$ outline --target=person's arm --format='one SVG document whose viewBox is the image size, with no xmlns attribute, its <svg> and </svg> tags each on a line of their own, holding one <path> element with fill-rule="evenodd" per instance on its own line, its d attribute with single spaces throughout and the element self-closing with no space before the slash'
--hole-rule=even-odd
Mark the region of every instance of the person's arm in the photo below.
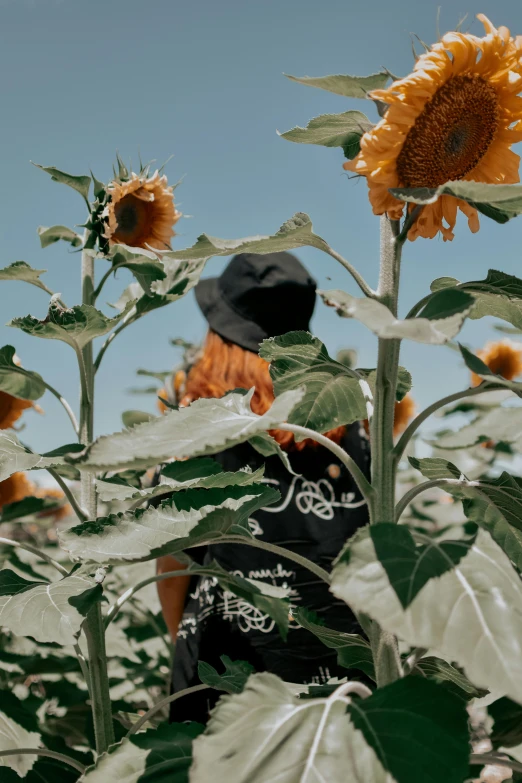
<svg viewBox="0 0 522 783">
<path fill-rule="evenodd" d="M 164 619 L 172 639 L 174 643 L 177 637 L 178 627 L 183 615 L 186 597 L 190 582 L 191 576 L 181 576 L 157 581 L 157 588 Z M 157 574 L 161 574 L 177 570 L 185 569 L 187 566 L 176 560 L 171 555 L 158 558 L 157 563 Z"/>
</svg>

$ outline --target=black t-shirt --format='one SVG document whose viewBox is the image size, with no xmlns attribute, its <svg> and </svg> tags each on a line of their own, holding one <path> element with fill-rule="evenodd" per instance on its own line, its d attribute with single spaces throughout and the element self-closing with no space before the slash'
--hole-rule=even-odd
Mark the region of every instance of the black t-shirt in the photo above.
<svg viewBox="0 0 522 783">
<path fill-rule="evenodd" d="M 290 682 L 324 682 L 331 676 L 346 676 L 347 670 L 337 666 L 335 651 L 327 648 L 313 635 L 291 623 L 286 643 L 282 640 L 273 620 L 258 609 L 220 588 L 215 579 L 202 577 L 192 580 L 177 638 L 172 681 L 173 690 L 178 691 L 200 682 L 197 672 L 198 660 L 206 661 L 222 671 L 220 656 L 226 654 L 234 660 L 249 660 L 257 671 L 269 670 Z M 265 476 L 263 480 L 281 492 L 281 501 L 256 512 L 249 524 L 253 536 L 301 554 L 329 571 L 332 561 L 355 530 L 368 522 L 367 506 L 348 471 L 332 453 L 323 447 L 310 447 L 289 454 L 296 476 L 287 471 L 278 457 L 263 458 L 248 444 L 242 444 L 215 456 L 226 471 L 236 471 L 248 465 L 254 470 L 265 463 Z M 239 575 L 291 589 L 291 603 L 316 611 L 328 627 L 352 633 L 359 631 L 355 618 L 345 603 L 336 599 L 317 576 L 294 562 L 274 554 L 247 546 L 216 543 L 198 553 L 198 559 L 208 562 L 215 559 L 226 569 Z M 360 423 L 349 426 L 342 444 L 368 477 L 370 468 L 369 443 Z M 210 690 L 173 702 L 171 713 L 172 720 L 205 720 Z"/>
</svg>

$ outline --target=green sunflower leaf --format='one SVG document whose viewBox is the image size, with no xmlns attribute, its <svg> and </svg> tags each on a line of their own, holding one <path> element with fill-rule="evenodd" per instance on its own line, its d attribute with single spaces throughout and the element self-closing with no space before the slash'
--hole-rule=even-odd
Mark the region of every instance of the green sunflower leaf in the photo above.
<svg viewBox="0 0 522 783">
<path fill-rule="evenodd" d="M 151 421 L 113 435 L 99 437 L 84 452 L 69 458 L 71 462 L 93 472 L 103 469 L 115 469 L 149 467 L 174 456 L 178 459 L 216 453 L 224 449 L 246 441 L 258 434 L 274 428 L 287 420 L 292 410 L 302 398 L 302 390 L 288 391 L 278 397 L 268 411 L 261 417 L 252 412 L 250 405 L 253 389 L 247 394 L 232 392 L 219 399 L 201 399 L 184 408 L 173 410 Z"/>
<path fill-rule="evenodd" d="M 249 663 L 245 661 L 232 661 L 227 655 L 219 656 L 225 668 L 225 673 L 219 674 L 215 668 L 209 664 L 203 661 L 198 661 L 198 674 L 201 681 L 211 687 L 231 693 L 240 693 L 243 689 L 249 677 L 254 671 L 254 667 Z"/>
<path fill-rule="evenodd" d="M 54 167 L 48 167 L 33 163 L 38 168 L 49 174 L 52 180 L 67 185 L 80 193 L 88 204 L 89 193 L 91 182 L 91 177 L 84 175 L 71 175 Z"/>
<path fill-rule="evenodd" d="M 24 706 L 22 702 L 12 693 L 3 689 L 0 693 L 0 750 L 15 750 L 22 747 L 27 748 L 40 748 L 42 741 L 35 719 Z M 11 769 L 15 781 L 26 777 L 38 759 L 36 755 L 18 755 L 14 754 L 0 757 L 0 767 L 3 771 L 1 777 L 11 779 L 9 775 Z"/>
<path fill-rule="evenodd" d="M 347 158 L 354 158 L 359 153 L 360 140 L 363 134 L 374 126 L 365 115 L 358 111 L 350 111 L 339 114 L 329 114 L 321 115 L 310 120 L 306 128 L 296 127 L 284 133 L 278 133 L 282 138 L 296 143 L 313 144 L 328 147 L 342 147 Z"/>
<path fill-rule="evenodd" d="M 21 500 L 3 505 L 0 511 L 0 523 L 10 522 L 14 521 L 43 512 L 47 512 L 59 508 L 62 504 L 60 500 L 56 498 L 43 498 L 31 496 L 27 496 Z"/>
<path fill-rule="evenodd" d="M 67 343 L 78 352 L 88 343 L 95 338 L 106 334 L 126 316 L 132 308 L 132 302 L 129 302 L 122 312 L 112 318 L 108 318 L 100 311 L 89 305 L 78 305 L 65 309 L 56 301 L 56 297 L 52 297 L 48 313 L 45 319 L 40 320 L 30 315 L 14 319 L 6 325 L 19 329 L 32 336 L 49 339 L 57 339 Z"/>
<path fill-rule="evenodd" d="M 14 362 L 15 350 L 13 346 L 7 345 L 0 348 L 0 390 L 18 398 L 35 401 L 40 398 L 45 393 L 46 387 L 41 376 L 36 373 L 26 370 Z"/>
<path fill-rule="evenodd" d="M 153 414 L 137 410 L 129 410 L 122 412 L 121 416 L 124 427 L 128 428 L 132 428 L 133 426 L 153 420 L 153 419 L 157 417 Z"/>
<path fill-rule="evenodd" d="M 491 734 L 491 739 L 494 749 L 498 749 L 502 747 L 516 747 L 522 743 L 522 706 L 514 702 L 509 697 L 503 697 L 490 704 L 487 708 L 488 713 L 493 720 L 493 726 Z"/>
<path fill-rule="evenodd" d="M 82 576 L 69 576 L 52 583 L 28 581 L 9 569 L 5 568 L 0 571 L 0 624 L 18 636 L 29 636 L 41 642 L 53 642 L 63 645 L 74 644 L 88 609 L 99 597 L 100 588 L 93 579 Z"/>
<path fill-rule="evenodd" d="M 288 422 L 324 432 L 339 427 L 367 417 L 365 396 L 361 386 L 361 382 L 354 371 L 330 357 L 323 343 L 308 332 L 294 331 L 281 336 L 268 339 L 261 344 L 260 356 L 270 363 L 270 372 L 276 395 L 298 388 L 304 388 L 304 395 L 289 415 Z"/>
<path fill-rule="evenodd" d="M 334 307 L 340 316 L 357 319 L 379 337 L 387 339 L 409 339 L 417 342 L 433 344 L 442 344 L 456 336 L 471 311 L 475 300 L 469 293 L 452 289 L 434 295 L 419 317 L 402 320 L 396 318 L 388 308 L 380 302 L 367 298 L 358 298 L 340 290 L 318 291 L 326 305 Z"/>
<path fill-rule="evenodd" d="M 142 249 L 131 248 L 125 245 L 118 244 L 111 247 L 110 251 L 107 257 L 112 263 L 113 269 L 115 271 L 120 268 L 125 268 L 132 272 L 136 280 L 147 294 L 151 295 L 151 284 L 156 281 L 165 280 L 166 276 L 163 265 L 154 252 Z"/>
<path fill-rule="evenodd" d="M 475 303 L 468 317 L 475 320 L 488 316 L 499 318 L 511 324 L 514 329 L 502 326 L 498 328 L 509 333 L 519 333 L 522 328 L 522 280 L 494 269 L 490 269 L 486 278 L 480 281 L 461 282 L 455 278 L 445 277 L 436 279 L 431 286 L 432 291 L 438 291 L 451 288 L 471 293 L 475 299 Z"/>
<path fill-rule="evenodd" d="M 365 99 L 369 97 L 368 93 L 374 90 L 385 88 L 390 77 L 388 73 L 384 72 L 379 72 L 365 77 L 361 77 L 345 75 L 332 75 L 321 77 L 308 77 L 310 76 L 296 77 L 291 75 L 285 74 L 290 80 L 309 86 L 319 88 L 345 97 Z"/>
<path fill-rule="evenodd" d="M 409 456 L 408 459 L 413 468 L 420 471 L 424 477 L 431 480 L 447 478 L 450 479 L 460 479 L 462 476 L 461 470 L 452 463 L 442 458 L 418 458 Z"/>
<path fill-rule="evenodd" d="M 192 742 L 205 729 L 198 723 L 183 724 L 179 723 L 164 723 L 158 727 L 131 736 L 114 745 L 97 759 L 96 764 L 88 769 L 84 776 L 80 778 L 81 783 L 133 783 L 187 783 L 192 760 Z"/>
<path fill-rule="evenodd" d="M 513 444 L 519 449 L 522 444 L 522 407 L 495 407 L 477 415 L 474 420 L 457 431 L 448 431 L 438 437 L 436 443 L 437 447 L 444 449 L 456 449 L 467 448 L 489 440 L 500 441 Z"/>
<path fill-rule="evenodd" d="M 406 609 L 401 603 L 384 566 L 379 560 L 370 530 L 366 529 L 354 534 L 339 557 L 333 571 L 331 589 L 335 596 L 343 600 L 357 613 L 361 612 L 378 621 L 382 628 L 412 646 L 437 650 L 440 656 L 457 664 L 476 686 L 509 694 L 516 701 L 522 704 L 522 616 L 518 610 L 522 597 L 522 582 L 505 554 L 486 531 L 479 529 L 475 541 L 467 543 L 468 551 L 455 566 L 435 579 L 429 579 Z"/>
<path fill-rule="evenodd" d="M 17 280 L 29 283 L 49 293 L 51 293 L 47 287 L 39 278 L 46 270 L 41 270 L 33 269 L 30 265 L 23 261 L 17 261 L 0 270 L 0 280 Z"/>
<path fill-rule="evenodd" d="M 245 523 L 256 510 L 277 501 L 280 496 L 278 492 L 263 484 L 210 489 L 190 489 L 177 493 L 156 507 L 151 506 L 145 510 L 116 514 L 83 523 L 60 532 L 61 545 L 73 558 L 87 562 L 121 563 L 127 561 L 146 561 L 165 554 L 174 554 L 208 540 L 215 540 L 231 534 L 250 537 L 250 533 Z"/>
<path fill-rule="evenodd" d="M 70 243 L 74 248 L 82 246 L 83 242 L 82 237 L 72 230 L 65 226 L 57 225 L 50 227 L 39 226 L 37 230 L 40 240 L 42 249 L 43 248 L 47 247 L 61 240 Z"/>
<path fill-rule="evenodd" d="M 0 481 L 4 480 L 14 473 L 21 471 L 51 467 L 59 469 L 62 467 L 67 467 L 64 461 L 61 449 L 50 452 L 46 455 L 42 455 L 28 451 L 19 440 L 14 432 L 6 430 L 0 431 Z M 69 448 L 72 453 L 78 444 L 72 444 Z"/>
<path fill-rule="evenodd" d="M 389 190 L 393 196 L 400 200 L 421 205 L 433 204 L 443 195 L 447 195 L 464 200 L 483 214 L 499 223 L 504 223 L 522 213 L 522 185 L 502 185 L 488 184 L 471 181 L 450 181 L 436 188 L 394 188 Z"/>
</svg>

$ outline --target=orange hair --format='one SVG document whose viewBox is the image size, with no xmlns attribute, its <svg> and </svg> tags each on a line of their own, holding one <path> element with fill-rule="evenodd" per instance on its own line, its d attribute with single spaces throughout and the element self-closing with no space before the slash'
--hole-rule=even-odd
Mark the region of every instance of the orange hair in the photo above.
<svg viewBox="0 0 522 783">
<path fill-rule="evenodd" d="M 200 398 L 220 398 L 228 392 L 237 388 L 249 389 L 255 387 L 251 405 L 253 411 L 259 415 L 264 414 L 271 406 L 274 400 L 273 384 L 270 376 L 268 363 L 256 354 L 224 339 L 209 329 L 201 357 L 189 372 L 186 381 L 185 395 L 180 405 L 187 405 Z M 316 445 L 314 441 L 309 439 L 295 443 L 293 433 L 275 429 L 269 432 L 284 450 L 301 450 L 310 445 Z M 336 443 L 340 443 L 347 429 L 342 425 L 324 434 Z"/>
</svg>

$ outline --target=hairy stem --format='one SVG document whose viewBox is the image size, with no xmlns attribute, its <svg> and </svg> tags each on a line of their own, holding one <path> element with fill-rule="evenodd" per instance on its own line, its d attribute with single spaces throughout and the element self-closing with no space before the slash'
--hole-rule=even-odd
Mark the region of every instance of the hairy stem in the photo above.
<svg viewBox="0 0 522 783">
<path fill-rule="evenodd" d="M 484 753 L 482 754 L 472 754 L 470 757 L 470 764 L 475 765 L 481 764 L 485 765 L 502 766 L 518 772 L 522 772 L 522 763 L 513 760 L 501 755 Z"/>
<path fill-rule="evenodd" d="M 2 537 L 0 537 L 0 544 L 8 545 L 17 548 L 23 549 L 35 555 L 59 571 L 62 576 L 68 576 L 69 574 L 68 570 L 48 555 L 47 554 L 28 544 Z"/>
<path fill-rule="evenodd" d="M 74 759 L 58 752 L 53 751 L 42 748 L 15 748 L 17 749 L 0 750 L 0 757 L 6 757 L 12 755 L 35 755 L 54 759 L 74 768 L 81 774 L 85 774 L 86 767 Z"/>
<path fill-rule="evenodd" d="M 47 472 L 51 475 L 63 491 L 80 522 L 86 521 L 88 518 L 86 511 L 80 507 L 72 491 L 59 474 L 52 468 L 46 468 Z"/>
<path fill-rule="evenodd" d="M 105 643 L 105 634 L 100 602 L 90 609 L 84 624 L 84 630 L 87 640 L 90 676 L 90 690 L 97 754 L 104 753 L 114 741 L 114 735 Z M 93 439 L 94 401 L 94 372 L 92 340 L 83 349 L 78 357 L 82 382 L 80 409 L 80 444 L 89 445 Z M 82 255 L 82 304 L 92 305 L 94 290 L 94 257 L 88 252 L 95 244 L 95 235 L 86 230 Z M 95 487 L 95 476 L 87 471 L 81 471 L 81 504 L 90 519 L 95 519 L 97 515 L 97 501 Z"/>
<path fill-rule="evenodd" d="M 433 403 L 416 416 L 406 429 L 398 441 L 393 450 L 395 464 L 399 462 L 407 445 L 417 430 L 426 419 L 438 410 L 455 401 L 487 392 L 492 391 L 496 391 L 506 388 L 501 385 L 486 382 L 476 387 L 472 387 L 463 391 L 457 392 L 447 396 Z"/>
<path fill-rule="evenodd" d="M 349 262 L 333 249 L 329 247 L 326 252 L 337 261 L 346 269 L 356 282 L 363 293 L 370 298 L 376 298 L 376 292 L 371 289 L 364 279 L 351 263 Z"/>
<path fill-rule="evenodd" d="M 278 426 L 281 429 L 303 437 L 312 439 L 329 450 L 337 456 L 353 477 L 362 495 L 370 507 L 373 502 L 375 491 L 360 468 L 350 455 L 340 446 L 325 436 L 311 429 L 302 426 L 285 423 Z"/>
<path fill-rule="evenodd" d="M 469 481 L 465 479 L 457 479 L 442 478 L 431 480 L 418 484 L 406 492 L 397 504 L 395 512 L 395 521 L 398 522 L 402 514 L 411 501 L 417 496 L 427 490 L 434 488 L 444 488 L 444 486 L 451 486 L 456 487 L 469 485 Z"/>
<path fill-rule="evenodd" d="M 187 688 L 170 695 L 161 700 L 145 713 L 131 728 L 126 736 L 127 739 L 140 730 L 145 723 L 158 712 L 162 710 L 167 705 L 185 696 L 198 691 L 209 689 L 212 687 L 204 684 L 199 684 Z"/>
<path fill-rule="evenodd" d="M 70 420 L 73 427 L 75 433 L 78 438 L 79 434 L 79 426 L 75 415 L 70 405 L 64 397 L 53 387 L 45 381 L 42 382 L 48 390 L 58 399 L 60 403 L 64 408 Z"/>
<path fill-rule="evenodd" d="M 371 524 L 395 521 L 395 464 L 393 458 L 393 429 L 400 344 L 398 339 L 390 340 L 379 338 L 373 415 L 370 421 L 370 435 L 372 455 L 372 483 L 375 493 L 370 520 Z M 385 216 L 381 216 L 381 252 L 378 299 L 397 317 L 400 267 L 402 245 L 399 221 L 391 221 Z M 403 675 L 396 637 L 383 630 L 375 620 L 369 634 L 376 674 L 377 685 L 381 687 L 394 681 Z"/>
</svg>

